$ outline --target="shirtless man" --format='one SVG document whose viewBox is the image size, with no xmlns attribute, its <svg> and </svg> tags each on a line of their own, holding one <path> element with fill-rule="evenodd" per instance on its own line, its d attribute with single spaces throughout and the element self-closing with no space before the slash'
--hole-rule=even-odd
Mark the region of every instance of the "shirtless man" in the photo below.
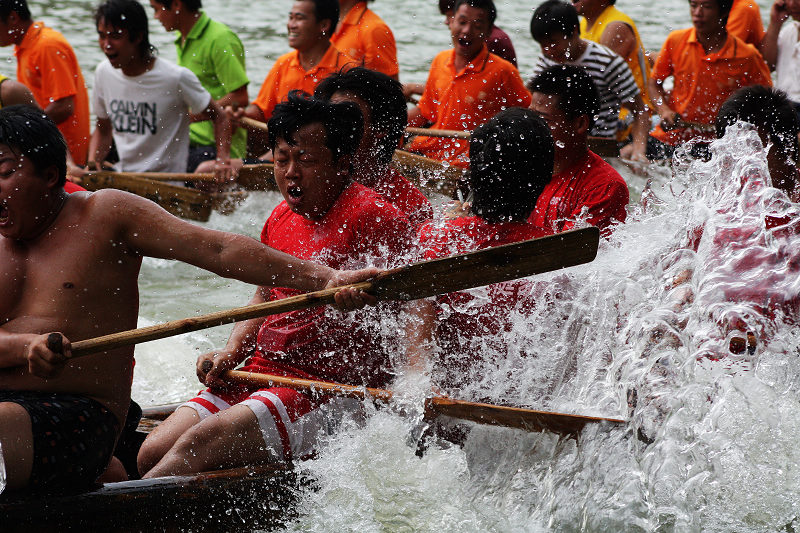
<svg viewBox="0 0 800 533">
<path fill-rule="evenodd" d="M 107 466 L 129 405 L 133 366 L 133 346 L 111 350 L 71 361 L 71 339 L 86 339 L 136 327 L 139 302 L 137 280 L 143 256 L 181 260 L 221 275 L 260 285 L 277 283 L 303 290 L 315 290 L 363 279 L 377 271 L 342 272 L 295 258 L 242 236 L 209 230 L 175 218 L 148 200 L 114 189 L 67 195 L 63 188 L 66 172 L 66 143 L 54 123 L 29 106 L 13 106 L 0 110 L 0 294 L 0 436 L 10 489 L 29 487 L 56 490 L 90 485 Z M 355 308 L 371 298 L 348 291 L 339 295 L 340 307 Z M 48 349 L 48 335 L 58 331 L 63 341 L 63 354 Z"/>
</svg>

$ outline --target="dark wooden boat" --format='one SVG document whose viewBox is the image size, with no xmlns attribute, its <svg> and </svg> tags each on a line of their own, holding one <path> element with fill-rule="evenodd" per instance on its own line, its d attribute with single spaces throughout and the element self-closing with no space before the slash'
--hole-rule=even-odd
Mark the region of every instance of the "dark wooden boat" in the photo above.
<svg viewBox="0 0 800 533">
<path fill-rule="evenodd" d="M 270 530 L 278 528 L 295 515 L 296 501 L 303 490 L 313 490 L 313 484 L 310 478 L 294 470 L 290 464 L 245 467 L 191 475 L 108 483 L 84 492 L 40 495 L 6 493 L 0 496 L 0 532 L 77 531 L 235 531 Z M 179 404 L 144 409 L 138 432 L 141 438 L 174 410 Z"/>
</svg>

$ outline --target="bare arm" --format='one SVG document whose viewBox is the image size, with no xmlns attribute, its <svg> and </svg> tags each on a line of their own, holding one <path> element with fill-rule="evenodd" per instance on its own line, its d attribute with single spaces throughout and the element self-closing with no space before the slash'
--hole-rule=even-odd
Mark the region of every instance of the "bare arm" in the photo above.
<svg viewBox="0 0 800 533">
<path fill-rule="evenodd" d="M 609 24 L 604 31 L 600 40 L 600 44 L 607 47 L 624 59 L 627 59 L 636 47 L 636 41 L 635 36 L 630 26 L 622 22 L 617 21 Z"/>
<path fill-rule="evenodd" d="M 71 353 L 69 343 L 65 338 L 62 352 L 54 352 L 49 349 L 47 341 L 48 335 L 9 332 L 0 328 L 0 369 L 7 368 L 25 366 L 31 374 L 46 379 L 58 376 L 63 369 Z"/>
<path fill-rule="evenodd" d="M 68 96 L 50 103 L 44 110 L 45 114 L 57 124 L 61 123 L 68 119 L 74 112 L 74 96 Z"/>
<path fill-rule="evenodd" d="M 214 130 L 216 149 L 216 158 L 214 172 L 219 182 L 225 182 L 230 181 L 231 177 L 230 154 L 230 148 L 232 136 L 232 128 L 231 121 L 228 115 L 218 103 L 211 99 L 207 107 L 199 114 L 191 116 L 193 121 L 197 121 L 211 119 L 214 124 Z"/>
<path fill-rule="evenodd" d="M 218 100 L 217 101 L 220 107 L 224 108 L 228 106 L 235 108 L 244 108 L 248 106 L 249 101 L 247 85 L 245 85 L 227 94 Z"/>
<path fill-rule="evenodd" d="M 778 52 L 778 39 L 782 25 L 789 17 L 785 4 L 785 0 L 776 0 L 771 9 L 770 14 L 770 21 L 766 33 L 759 46 L 759 49 L 770 70 L 774 70 L 776 65 Z"/>
<path fill-rule="evenodd" d="M 103 119 L 97 118 L 95 129 L 90 140 L 88 153 L 89 155 L 89 168 L 94 163 L 98 169 L 102 168 L 102 164 L 105 160 L 112 147 L 113 136 L 112 125 L 110 119 Z"/>
<path fill-rule="evenodd" d="M 671 109 L 667 103 L 667 99 L 666 94 L 663 88 L 663 81 L 652 78 L 651 77 L 648 81 L 648 90 L 657 112 L 661 118 L 662 122 L 662 127 L 665 126 L 670 129 L 677 121 L 678 115 L 675 111 Z"/>
<path fill-rule="evenodd" d="M 643 102 L 641 94 L 637 94 L 633 101 L 625 103 L 624 106 L 633 114 L 634 122 L 632 132 L 632 143 L 633 149 L 630 158 L 635 161 L 647 162 L 646 154 L 647 138 L 649 133 L 650 121 L 649 111 Z"/>
<path fill-rule="evenodd" d="M 428 370 L 434 339 L 434 331 L 436 318 L 434 304 L 430 299 L 424 299 L 407 303 L 408 317 L 405 327 L 405 331 L 407 347 L 406 352 L 406 364 L 408 371 L 417 374 L 423 374 Z"/>
<path fill-rule="evenodd" d="M 426 117 L 422 115 L 422 114 L 418 106 L 415 106 L 408 111 L 408 126 L 415 127 L 424 125 L 427 121 Z"/>
</svg>

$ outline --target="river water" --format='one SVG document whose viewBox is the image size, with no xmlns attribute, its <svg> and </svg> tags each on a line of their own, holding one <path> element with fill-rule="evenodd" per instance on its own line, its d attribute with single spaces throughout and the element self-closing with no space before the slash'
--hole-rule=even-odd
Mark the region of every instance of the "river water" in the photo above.
<svg viewBox="0 0 800 533">
<path fill-rule="evenodd" d="M 798 238 L 764 226 L 764 218 L 793 212 L 786 198 L 767 187 L 763 151 L 754 133 L 743 128 L 715 144 L 713 161 L 704 164 L 679 157 L 673 169 L 654 169 L 648 180 L 626 172 L 633 198 L 628 223 L 602 244 L 596 262 L 535 278 L 538 309 L 531 315 L 516 315 L 507 353 L 479 355 L 475 379 L 462 393 L 465 399 L 482 397 L 533 408 L 629 419 L 625 427 L 588 426 L 578 439 L 476 426 L 463 447 L 433 448 L 421 459 L 407 443 L 415 418 L 384 409 L 376 411 L 365 426 L 349 428 L 328 445 L 317 460 L 300 464 L 316 478 L 318 489 L 302 494 L 298 518 L 285 526 L 292 531 L 795 531 L 800 525 L 800 403 L 800 334 L 794 324 L 798 309 Z M 253 289 L 241 283 L 225 281 L 190 266 L 146 259 L 141 274 L 141 326 L 246 304 Z M 193 371 L 196 355 L 224 344 L 229 326 L 138 346 L 133 395 L 143 405 L 180 401 L 200 388 Z M 253 96 L 275 58 L 286 51 L 285 18 L 289 1 L 206 0 L 208 14 L 231 25 L 245 42 Z M 450 41 L 433 1 L 381 1 L 372 6 L 390 25 L 397 37 L 402 81 L 424 82 L 430 59 Z M 95 3 L 73 0 L 55 3 L 31 2 L 33 14 L 65 33 L 75 48 L 91 90 L 93 68 L 101 59 L 90 13 Z M 689 25 L 688 3 L 679 0 L 644 3 L 620 0 L 616 4 L 636 20 L 647 48 L 657 49 L 670 30 Z M 539 52 L 528 33 L 531 3 L 500 0 L 498 23 L 513 37 L 523 77 L 529 76 Z M 230 216 L 216 214 L 204 225 L 257 237 L 269 212 L 280 201 L 276 193 L 254 193 Z M 171 38 L 154 22 L 151 36 L 164 58 L 175 59 Z M 730 353 L 730 340 L 750 332 L 756 337 L 755 352 Z M 0 49 L 0 71 L 14 75 L 14 61 L 9 49 Z M 405 410 L 413 413 L 421 395 L 408 393 Z M 769 2 L 761 0 L 762 16 L 767 19 Z"/>
</svg>

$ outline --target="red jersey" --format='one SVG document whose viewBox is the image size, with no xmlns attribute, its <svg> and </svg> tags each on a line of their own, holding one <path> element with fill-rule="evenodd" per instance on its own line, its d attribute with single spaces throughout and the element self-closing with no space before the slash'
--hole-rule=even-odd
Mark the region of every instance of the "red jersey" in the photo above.
<svg viewBox="0 0 800 533">
<path fill-rule="evenodd" d="M 443 386 L 455 385 L 465 374 L 473 358 L 465 356 L 475 351 L 471 344 L 476 338 L 485 346 L 497 340 L 499 350 L 505 341 L 497 336 L 500 332 L 509 331 L 512 323 L 508 320 L 514 309 L 526 306 L 525 297 L 532 289 L 528 280 L 515 280 L 496 284 L 466 292 L 456 292 L 437 297 L 437 312 L 439 316 L 436 332 L 437 344 L 442 350 L 444 363 L 447 368 Z M 549 235 L 550 231 L 527 222 L 490 223 L 476 216 L 448 219 L 441 228 L 429 223 L 420 229 L 420 243 L 425 259 L 433 259 L 470 251 L 478 250 Z"/>
<path fill-rule="evenodd" d="M 376 192 L 406 215 L 415 229 L 419 228 L 422 224 L 432 219 L 433 215 L 433 210 L 429 201 L 423 193 L 396 170 L 390 167 L 387 171 L 384 180 L 373 188 Z"/>
<path fill-rule="evenodd" d="M 79 185 L 74 183 L 67 180 L 64 185 L 64 190 L 69 194 L 80 191 L 86 191 L 86 189 Z"/>
<path fill-rule="evenodd" d="M 373 263 L 376 257 L 393 264 L 406 254 L 414 232 L 407 217 L 394 206 L 382 200 L 373 190 L 353 182 L 322 219 L 314 221 L 294 213 L 284 201 L 274 209 L 262 230 L 261 242 L 302 259 L 312 260 L 334 268 L 354 268 Z M 259 364 L 259 360 L 286 365 L 306 374 L 326 380 L 377 387 L 385 386 L 391 376 L 388 371 L 388 357 L 381 348 L 382 344 L 367 330 L 370 324 L 356 324 L 352 318 L 344 319 L 340 313 L 330 308 L 312 308 L 267 317 L 260 328 L 257 339 L 258 353 L 247 364 Z M 270 288 L 269 299 L 276 300 L 296 295 L 302 291 L 284 288 Z"/>
<path fill-rule="evenodd" d="M 629 192 L 625 181 L 614 168 L 590 150 L 586 159 L 580 161 L 561 173 L 554 175 L 539 197 L 535 208 L 528 220 L 536 226 L 549 228 L 556 232 L 562 232 L 573 228 L 578 218 L 585 218 L 588 223 L 601 229 L 606 235 L 612 222 L 624 222 L 626 218 L 626 207 L 629 201 Z"/>
</svg>

